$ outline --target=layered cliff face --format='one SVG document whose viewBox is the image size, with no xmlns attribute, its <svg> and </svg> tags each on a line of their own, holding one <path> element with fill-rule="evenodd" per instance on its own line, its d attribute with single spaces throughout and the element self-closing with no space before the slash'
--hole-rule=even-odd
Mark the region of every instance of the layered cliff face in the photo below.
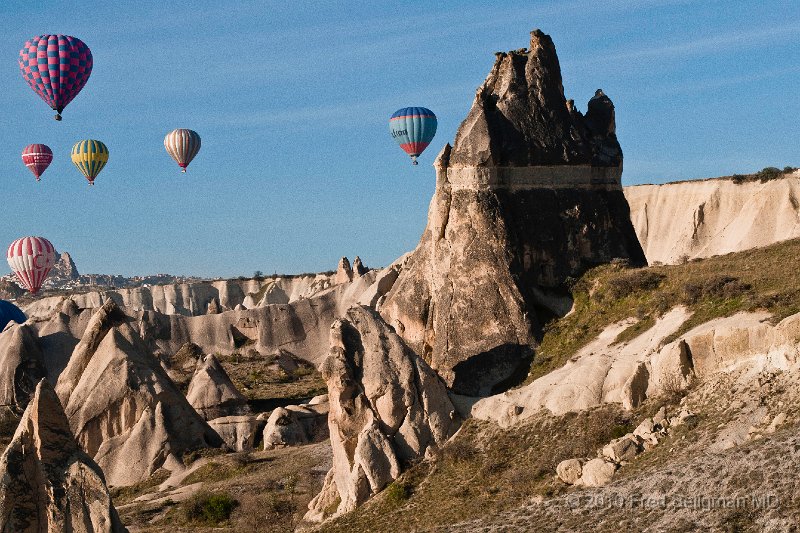
<svg viewBox="0 0 800 533">
<path fill-rule="evenodd" d="M 231 354 L 246 347 L 268 355 L 282 348 L 318 366 L 327 354 L 328 327 L 358 301 L 373 306 L 380 305 L 402 266 L 392 265 L 381 271 L 371 270 L 347 282 L 330 286 L 331 276 L 323 275 L 292 279 L 323 281 L 314 287 L 312 282 L 291 286 L 268 280 L 261 286 L 258 305 L 252 309 L 237 308 L 210 314 L 201 306 L 192 308 L 202 311 L 196 316 L 187 316 L 171 306 L 173 313 L 164 313 L 150 309 L 157 305 L 142 306 L 122 297 L 126 291 L 97 292 L 38 300 L 25 308 L 27 315 L 35 319 L 33 326 L 39 333 L 46 355 L 49 376 L 55 380 L 84 331 L 93 310 L 110 303 L 118 305 L 121 311 L 138 324 L 138 332 L 151 350 L 161 355 L 172 356 L 186 343 L 194 343 L 205 353 Z M 175 286 L 149 287 L 151 295 Z M 193 287 L 192 294 L 196 296 L 202 283 L 182 286 Z M 232 282 L 216 282 L 222 287 L 238 287 Z M 219 296 L 222 290 L 210 293 L 204 301 L 212 302 L 210 295 Z M 226 307 L 232 300 L 220 299 Z"/>
<path fill-rule="evenodd" d="M 591 266 L 622 257 L 634 264 L 646 263 L 629 218 L 629 209 L 621 188 L 622 152 L 615 136 L 614 105 L 602 91 L 596 92 L 584 117 L 564 95 L 558 59 L 551 38 L 538 30 L 531 33 L 530 49 L 499 54 L 490 74 L 478 90 L 473 106 L 459 129 L 453 147 L 446 146 L 436 159 L 437 186 L 429 211 L 428 224 L 420 242 L 381 308 L 381 313 L 415 351 L 419 352 L 456 392 L 477 395 L 505 386 L 524 373 L 544 321 L 567 312 L 570 306 L 565 284 Z"/>
<path fill-rule="evenodd" d="M 730 179 L 719 179 L 626 187 L 625 194 L 631 208 L 631 218 L 648 261 L 672 264 L 691 259 L 709 257 L 768 245 L 780 241 L 800 237 L 800 174 L 796 174 L 765 182 L 755 181 L 737 183 Z"/>
</svg>

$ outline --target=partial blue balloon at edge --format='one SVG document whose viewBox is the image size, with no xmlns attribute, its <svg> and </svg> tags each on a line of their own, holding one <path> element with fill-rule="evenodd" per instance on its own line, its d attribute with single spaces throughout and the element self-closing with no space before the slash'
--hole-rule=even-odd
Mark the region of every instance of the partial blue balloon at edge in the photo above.
<svg viewBox="0 0 800 533">
<path fill-rule="evenodd" d="M 24 323 L 27 319 L 24 313 L 15 305 L 5 300 L 0 300 L 0 331 L 2 331 L 11 320 L 19 324 Z"/>
</svg>

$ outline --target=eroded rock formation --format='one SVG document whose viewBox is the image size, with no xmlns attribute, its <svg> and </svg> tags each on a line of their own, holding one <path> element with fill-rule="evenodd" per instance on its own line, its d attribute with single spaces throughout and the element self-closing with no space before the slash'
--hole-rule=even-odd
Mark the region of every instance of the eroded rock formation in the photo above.
<svg viewBox="0 0 800 533">
<path fill-rule="evenodd" d="M 10 325 L 0 336 L 0 413 L 6 414 L 9 410 L 19 415 L 24 411 L 38 383 L 46 374 L 43 362 L 43 356 L 35 333 L 29 325 Z"/>
<path fill-rule="evenodd" d="M 222 441 L 194 410 L 174 384 L 113 301 L 108 301 L 92 318 L 65 369 L 59 377 L 56 389 L 73 432 L 82 448 L 97 461 L 103 470 L 109 483 L 116 486 L 133 484 L 144 479 L 171 460 L 179 460 L 183 452 L 196 448 L 221 445 Z"/>
<path fill-rule="evenodd" d="M 336 273 L 334 277 L 334 283 L 347 283 L 353 280 L 354 275 L 353 270 L 349 261 L 347 257 L 342 257 L 338 264 Z"/>
<path fill-rule="evenodd" d="M 437 185 L 423 237 L 381 308 L 381 313 L 416 352 L 421 354 L 457 393 L 487 394 L 524 376 L 543 321 L 567 312 L 570 305 L 564 283 L 594 265 L 620 257 L 641 265 L 645 259 L 629 218 L 629 209 L 621 188 L 622 153 L 615 136 L 614 105 L 600 90 L 592 99 L 585 117 L 565 98 L 557 55 L 550 37 L 537 30 L 531 33 L 530 49 L 499 54 L 489 76 L 478 90 L 471 111 L 460 126 L 452 149 L 448 144 L 436 159 Z"/>
<path fill-rule="evenodd" d="M 215 356 L 209 354 L 198 361 L 197 368 L 188 388 L 187 399 L 192 406 L 206 420 L 211 420 L 217 418 L 251 414 L 247 402 L 247 398 L 239 392 Z"/>
<path fill-rule="evenodd" d="M 320 520 L 329 504 L 339 498 L 338 513 L 349 511 L 383 488 L 400 474 L 402 466 L 413 460 L 424 456 L 428 448 L 439 448 L 458 428 L 459 420 L 443 384 L 433 370 L 402 341 L 373 310 L 356 305 L 331 327 L 330 354 L 322 366 L 322 371 L 328 385 L 330 410 L 328 419 L 334 463 L 322 491 L 311 503 L 307 519 Z"/>
<path fill-rule="evenodd" d="M 294 286 L 267 279 L 261 287 L 264 291 L 250 300 L 261 299 L 254 309 L 246 309 L 239 304 L 218 314 L 205 314 L 206 307 L 199 316 L 187 316 L 183 313 L 167 314 L 152 310 L 140 310 L 139 305 L 121 306 L 118 292 L 107 291 L 38 300 L 25 308 L 25 312 L 35 319 L 32 325 L 38 330 L 45 354 L 48 377 L 54 382 L 66 365 L 66 361 L 86 329 L 94 310 L 108 303 L 114 303 L 130 318 L 149 349 L 160 357 L 171 371 L 176 369 L 169 361 L 187 343 L 195 343 L 203 353 L 231 354 L 246 345 L 264 355 L 269 355 L 281 349 L 287 350 L 296 356 L 317 365 L 325 358 L 328 350 L 328 331 L 330 324 L 369 291 L 377 302 L 389 289 L 395 277 L 382 280 L 379 288 L 371 289 L 379 272 L 371 270 L 351 282 L 331 285 L 332 275 L 305 276 L 301 279 L 319 281 Z M 311 292 L 311 297 L 305 297 L 302 287 Z M 153 293 L 167 289 L 152 286 Z M 274 298 L 284 303 L 265 301 Z"/>
<path fill-rule="evenodd" d="M 80 449 L 76 442 L 57 396 L 48 383 L 40 381 L 11 442 L 0 458 L 0 531 L 32 533 L 66 531 L 79 533 L 100 532 L 126 532 L 112 503 L 101 468 Z"/>
</svg>

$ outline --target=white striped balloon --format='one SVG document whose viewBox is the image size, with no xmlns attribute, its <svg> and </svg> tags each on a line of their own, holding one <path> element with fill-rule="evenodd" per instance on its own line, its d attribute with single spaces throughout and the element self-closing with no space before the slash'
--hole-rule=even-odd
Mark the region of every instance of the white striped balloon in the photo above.
<svg viewBox="0 0 800 533">
<path fill-rule="evenodd" d="M 201 147 L 201 141 L 200 137 L 195 131 L 187 129 L 176 129 L 165 136 L 164 143 L 166 150 L 169 154 L 178 164 L 182 168 L 182 172 L 186 172 L 186 168 L 196 155 Z"/>
<path fill-rule="evenodd" d="M 31 294 L 36 294 L 56 261 L 54 247 L 48 240 L 42 237 L 29 236 L 15 240 L 9 247 L 7 253 L 8 264 L 19 280 Z"/>
</svg>

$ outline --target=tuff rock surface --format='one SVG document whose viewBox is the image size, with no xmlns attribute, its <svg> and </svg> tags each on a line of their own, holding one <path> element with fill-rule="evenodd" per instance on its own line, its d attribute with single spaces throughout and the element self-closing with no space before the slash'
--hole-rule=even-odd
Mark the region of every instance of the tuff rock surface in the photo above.
<svg viewBox="0 0 800 533">
<path fill-rule="evenodd" d="M 239 392 L 215 356 L 207 355 L 199 360 L 193 377 L 190 383 L 186 397 L 191 406 L 206 420 L 211 420 L 217 418 L 251 414 L 247 402 L 247 398 Z"/>
<path fill-rule="evenodd" d="M 46 371 L 43 361 L 43 355 L 34 331 L 30 326 L 13 324 L 7 327 L 0 335 L 0 409 L 4 412 L 9 410 L 20 415 L 24 411 L 39 381 L 46 376 Z"/>
<path fill-rule="evenodd" d="M 146 478 L 169 461 L 179 459 L 184 451 L 202 447 L 222 445 L 221 439 L 202 419 L 183 396 L 113 301 L 109 301 L 94 314 L 57 383 L 56 390 L 77 440 L 81 446 L 103 469 L 109 484 L 116 486 L 133 484 Z"/>
<path fill-rule="evenodd" d="M 460 126 L 453 147 L 447 144 L 436 159 L 437 187 L 429 209 L 428 224 L 420 242 L 379 310 L 412 349 L 423 356 L 456 393 L 482 396 L 524 377 L 544 321 L 567 313 L 571 303 L 564 283 L 594 265 L 622 257 L 637 265 L 646 263 L 629 218 L 629 209 L 621 188 L 622 154 L 615 133 L 613 103 L 601 90 L 591 100 L 585 117 L 565 98 L 557 55 L 550 37 L 537 30 L 531 33 L 530 50 L 500 53 L 484 84 L 478 89 L 471 111 Z"/>
<path fill-rule="evenodd" d="M 354 274 L 353 269 L 347 257 L 342 257 L 339 262 L 337 268 L 334 278 L 334 283 L 347 283 L 353 280 Z"/>
<path fill-rule="evenodd" d="M 731 179 L 698 180 L 658 185 L 644 185 L 625 187 L 625 195 L 631 207 L 631 216 L 636 232 L 649 262 L 673 264 L 692 259 L 726 254 L 764 246 L 781 241 L 800 237 L 800 175 L 795 174 L 764 182 L 754 181 L 738 183 Z"/>
<path fill-rule="evenodd" d="M 168 361 L 188 343 L 194 343 L 204 353 L 232 354 L 247 345 L 266 357 L 282 348 L 318 367 L 328 352 L 328 331 L 331 324 L 373 287 L 378 271 L 370 271 L 350 282 L 332 285 L 332 276 L 301 276 L 293 286 L 287 282 L 291 279 L 265 280 L 260 287 L 266 288 L 260 302 L 252 309 L 246 309 L 240 304 L 217 314 L 206 314 L 205 300 L 183 300 L 184 304 L 201 310 L 200 315 L 193 315 L 183 308 L 174 308 L 178 304 L 161 302 L 143 307 L 167 308 L 170 314 L 142 307 L 129 299 L 120 304 L 119 290 L 40 299 L 26 307 L 24 311 L 34 318 L 32 326 L 38 330 L 42 344 L 49 344 L 45 354 L 48 377 L 55 382 L 86 328 L 93 312 L 109 302 L 117 305 L 153 353 L 157 354 L 171 371 L 176 369 Z M 196 296 L 206 284 L 186 284 L 187 290 Z M 377 300 L 391 287 L 390 280 L 383 280 Z M 172 286 L 158 287 L 148 287 L 152 294 L 167 290 Z M 284 303 L 264 301 L 274 297 Z M 254 284 L 256 298 L 259 288 Z M 229 287 L 239 287 L 231 281 Z M 230 297 L 221 301 L 231 303 Z"/>
<path fill-rule="evenodd" d="M 338 514 L 351 510 L 399 476 L 402 464 L 414 459 L 423 457 L 428 449 L 440 447 L 459 427 L 459 421 L 444 385 L 432 369 L 403 342 L 375 312 L 365 307 L 355 306 L 331 327 L 330 354 L 321 367 L 328 386 L 330 407 L 328 421 L 333 451 L 333 467 L 329 473 L 322 491 L 310 504 L 307 520 L 320 520 L 327 506 L 339 496 Z"/>
<path fill-rule="evenodd" d="M 113 505 L 100 467 L 82 451 L 76 442 L 57 396 L 45 379 L 38 383 L 11 442 L 0 457 L 0 531 L 32 533 L 66 531 L 80 533 L 126 531 Z"/>
<path fill-rule="evenodd" d="M 263 432 L 263 449 L 302 444 L 324 440 L 329 436 L 327 419 L 329 410 L 328 401 L 317 403 L 311 403 L 300 405 L 291 405 L 284 408 L 280 407 L 272 411 Z"/>
</svg>

